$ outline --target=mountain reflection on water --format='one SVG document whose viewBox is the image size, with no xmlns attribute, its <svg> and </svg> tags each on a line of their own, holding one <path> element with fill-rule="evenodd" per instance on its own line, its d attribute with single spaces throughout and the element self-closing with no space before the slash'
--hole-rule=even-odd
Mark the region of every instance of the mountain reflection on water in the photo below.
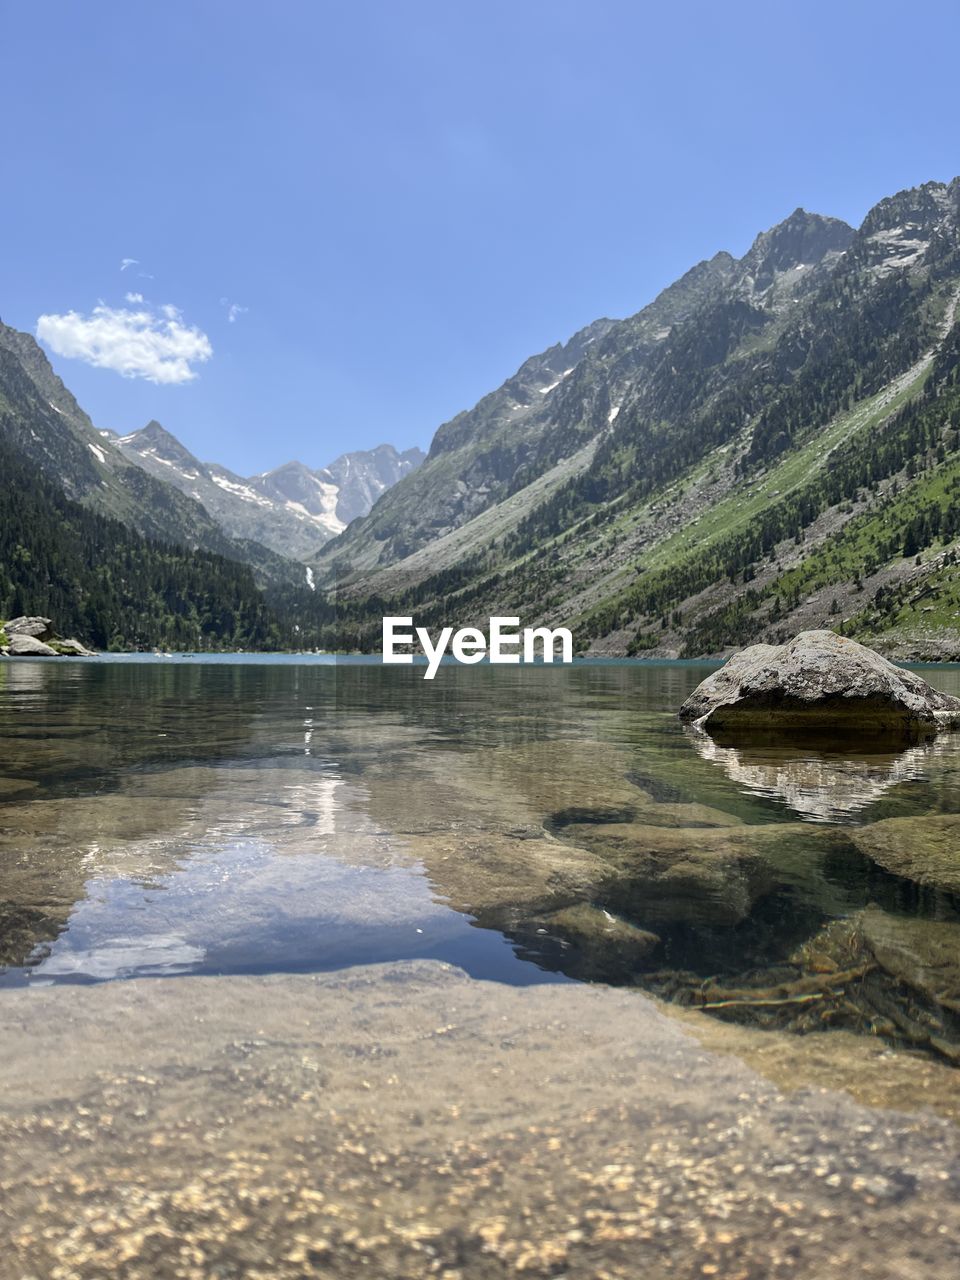
<svg viewBox="0 0 960 1280">
<path fill-rule="evenodd" d="M 136 975 L 321 970 L 395 958 L 441 957 L 480 977 L 516 984 L 573 978 L 639 986 L 726 1017 L 795 1032 L 836 1025 L 955 1060 L 960 1042 L 960 902 L 933 855 L 902 868 L 887 852 L 886 819 L 907 819 L 902 838 L 935 851 L 959 806 L 959 735 L 888 754 L 720 746 L 679 726 L 675 710 L 705 672 L 692 664 L 584 664 L 565 669 L 445 667 L 429 685 L 415 671 L 354 662 L 241 661 L 2 663 L 0 679 L 0 985 L 88 981 Z M 960 692 L 960 672 L 936 668 L 926 674 L 938 686 Z"/>
</svg>

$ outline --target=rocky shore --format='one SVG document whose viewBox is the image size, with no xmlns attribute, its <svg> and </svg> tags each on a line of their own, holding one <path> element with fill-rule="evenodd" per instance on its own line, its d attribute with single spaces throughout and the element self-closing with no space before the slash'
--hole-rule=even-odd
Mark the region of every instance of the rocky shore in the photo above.
<svg viewBox="0 0 960 1280">
<path fill-rule="evenodd" d="M 55 630 L 51 619 L 37 616 L 21 616 L 0 624 L 0 655 L 10 657 L 82 657 L 97 656 L 76 639 L 60 637 Z"/>
</svg>

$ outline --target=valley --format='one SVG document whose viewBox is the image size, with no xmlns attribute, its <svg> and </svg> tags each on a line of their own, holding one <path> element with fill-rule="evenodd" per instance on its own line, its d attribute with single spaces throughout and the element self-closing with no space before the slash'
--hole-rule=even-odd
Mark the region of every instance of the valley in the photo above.
<svg viewBox="0 0 960 1280">
<path fill-rule="evenodd" d="M 960 178 L 903 191 L 878 203 L 859 227 L 801 209 L 759 236 L 741 259 L 723 251 L 696 265 L 631 318 L 598 320 L 528 360 L 502 386 L 436 429 L 428 454 L 386 446 L 348 453 L 314 470 L 295 460 L 251 477 L 200 459 L 156 421 L 125 436 L 94 426 L 29 335 L 0 325 L 0 443 L 65 497 L 151 541 L 247 565 L 281 642 L 307 648 L 377 650 L 381 616 L 417 614 L 425 626 L 476 625 L 492 615 L 520 616 L 525 626 L 570 627 L 579 653 L 601 656 L 691 657 L 724 654 L 755 639 L 780 640 L 804 627 L 829 625 L 903 659 L 960 658 L 960 571 L 955 550 L 960 527 Z M 52 600 L 13 599 L 17 575 L 8 564 L 0 612 L 55 613 Z M 216 623 L 200 637 L 215 642 Z"/>
<path fill-rule="evenodd" d="M 959 416 L 957 309 L 960 292 L 959 182 L 900 193 L 876 206 L 858 231 L 801 211 L 760 237 L 743 260 L 721 258 L 702 264 L 633 319 L 609 325 L 546 397 L 553 426 L 578 424 L 567 453 L 468 519 L 437 513 L 438 534 L 401 557 L 385 528 L 387 517 L 401 525 L 405 502 L 415 502 L 419 528 L 428 518 L 431 484 L 455 481 L 447 453 L 433 445 L 424 467 L 322 552 L 316 571 L 337 584 L 340 602 L 375 597 L 441 613 L 473 608 L 475 617 L 520 611 L 525 622 L 572 626 L 581 652 L 598 655 L 693 656 L 720 654 L 756 639 L 780 639 L 810 625 L 838 626 L 903 658 L 942 658 L 960 654 L 953 604 L 954 480 Z M 547 431 L 540 408 L 530 453 Z M 503 416 L 486 434 L 495 442 L 508 430 Z M 674 324 L 652 327 L 668 309 Z M 481 448 L 474 436 L 470 467 Z"/>
</svg>

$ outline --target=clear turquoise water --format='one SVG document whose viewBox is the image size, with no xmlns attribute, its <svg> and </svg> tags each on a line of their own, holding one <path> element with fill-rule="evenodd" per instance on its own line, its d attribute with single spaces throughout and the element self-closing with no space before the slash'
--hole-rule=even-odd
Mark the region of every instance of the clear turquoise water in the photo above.
<svg viewBox="0 0 960 1280">
<path fill-rule="evenodd" d="M 479 977 L 519 983 L 587 978 L 664 988 L 665 974 L 731 975 L 778 966 L 826 924 L 874 904 L 895 917 L 960 923 L 957 900 L 880 870 L 848 844 L 850 828 L 888 817 L 960 812 L 960 738 L 953 734 L 901 753 L 722 750 L 682 729 L 675 710 L 705 673 L 699 664 L 616 662 L 526 668 L 445 666 L 431 683 L 421 671 L 357 659 L 216 655 L 194 659 L 127 657 L 0 664 L 0 984 L 103 980 L 134 975 L 317 970 L 420 955 L 446 959 Z M 686 832 L 696 861 L 707 830 L 783 825 L 784 833 L 763 855 L 762 884 L 747 887 L 723 848 L 714 856 L 719 876 L 653 873 L 633 851 L 647 832 L 658 848 L 665 830 Z M 657 939 L 642 955 L 596 913 Z M 924 673 L 937 686 L 960 694 L 960 669 L 935 667 Z M 595 914 L 571 932 L 561 913 L 582 906 Z M 628 838 L 622 848 L 613 838 L 624 821 Z"/>
</svg>

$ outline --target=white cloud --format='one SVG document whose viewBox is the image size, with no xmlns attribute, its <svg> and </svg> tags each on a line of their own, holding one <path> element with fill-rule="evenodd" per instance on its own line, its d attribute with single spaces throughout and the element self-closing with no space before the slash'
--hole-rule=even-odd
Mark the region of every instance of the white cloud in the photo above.
<svg viewBox="0 0 960 1280">
<path fill-rule="evenodd" d="M 120 265 L 120 271 L 123 272 L 133 265 L 139 265 L 139 260 L 127 257 L 122 259 Z"/>
<path fill-rule="evenodd" d="M 248 312 L 249 308 L 236 303 L 232 303 L 227 297 L 220 297 L 220 305 L 227 308 L 227 321 L 232 324 L 235 323 L 239 316 Z"/>
<path fill-rule="evenodd" d="M 134 310 L 110 307 L 101 302 L 87 316 L 72 311 L 62 315 L 44 314 L 37 321 L 37 337 L 59 356 L 81 360 L 96 367 L 111 369 L 128 378 L 142 378 L 153 383 L 174 384 L 190 381 L 197 376 L 194 365 L 206 362 L 214 352 L 206 334 L 196 327 L 186 325 L 179 310 L 170 304 L 162 306 L 159 315 L 147 306 Z"/>
<path fill-rule="evenodd" d="M 127 302 L 135 304 L 144 302 L 144 298 L 142 294 L 138 292 L 129 292 L 125 294 L 125 299 Z"/>
</svg>

